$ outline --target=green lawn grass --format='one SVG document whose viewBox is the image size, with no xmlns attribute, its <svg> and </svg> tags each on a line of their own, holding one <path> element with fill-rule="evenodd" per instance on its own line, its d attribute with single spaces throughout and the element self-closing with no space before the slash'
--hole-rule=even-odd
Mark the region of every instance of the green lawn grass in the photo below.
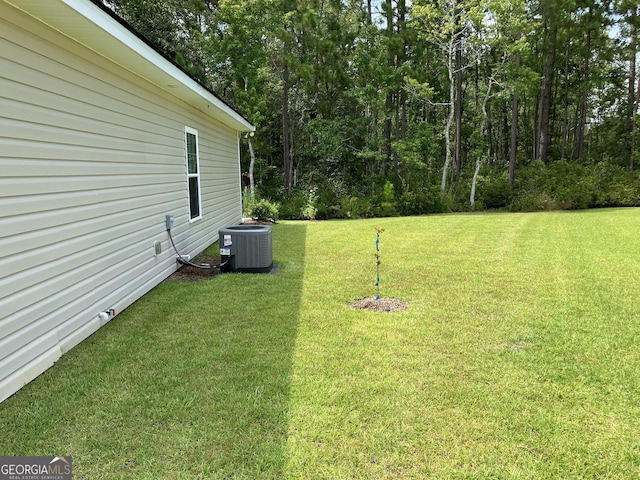
<svg viewBox="0 0 640 480">
<path fill-rule="evenodd" d="M 75 479 L 128 478 L 281 478 L 285 479 L 512 478 L 639 478 L 640 469 L 640 210 L 634 209 L 522 214 L 477 214 L 323 222 L 284 222 L 273 227 L 274 258 L 280 267 L 275 275 L 224 275 L 198 283 L 163 283 L 63 358 L 52 369 L 0 405 L 0 455 L 72 455 Z M 377 226 L 386 228 L 381 237 L 381 295 L 409 301 L 408 311 L 391 313 L 350 309 L 348 301 L 375 295 L 375 239 Z"/>
</svg>

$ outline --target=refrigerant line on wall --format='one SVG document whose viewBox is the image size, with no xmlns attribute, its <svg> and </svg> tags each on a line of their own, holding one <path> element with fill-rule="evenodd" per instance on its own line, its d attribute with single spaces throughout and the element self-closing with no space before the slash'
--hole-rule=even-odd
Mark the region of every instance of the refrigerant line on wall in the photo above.
<svg viewBox="0 0 640 480">
<path fill-rule="evenodd" d="M 199 264 L 193 263 L 187 258 L 181 255 L 178 250 L 174 242 L 171 234 L 171 230 L 167 227 L 167 231 L 172 245 L 177 255 L 177 261 L 181 264 L 203 269 L 218 269 L 224 266 L 228 263 L 230 258 L 225 261 L 225 262 L 215 265 L 205 263 Z"/>
</svg>

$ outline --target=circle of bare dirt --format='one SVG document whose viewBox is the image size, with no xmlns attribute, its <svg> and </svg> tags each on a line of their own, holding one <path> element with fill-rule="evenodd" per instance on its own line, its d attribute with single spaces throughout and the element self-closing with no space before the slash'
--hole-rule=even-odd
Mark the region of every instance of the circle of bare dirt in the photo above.
<svg viewBox="0 0 640 480">
<path fill-rule="evenodd" d="M 408 302 L 399 299 L 382 297 L 378 299 L 374 297 L 368 297 L 356 300 L 348 303 L 349 307 L 356 309 L 374 311 L 393 312 L 404 311 L 408 309 Z"/>
</svg>

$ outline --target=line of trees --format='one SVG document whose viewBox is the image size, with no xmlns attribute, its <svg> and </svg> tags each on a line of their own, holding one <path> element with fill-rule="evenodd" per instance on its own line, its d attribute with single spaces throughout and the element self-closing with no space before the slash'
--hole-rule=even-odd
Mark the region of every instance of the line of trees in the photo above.
<svg viewBox="0 0 640 480">
<path fill-rule="evenodd" d="M 281 216 L 315 218 L 422 213 L 483 208 L 509 208 L 513 210 L 607 206 L 640 204 L 640 179 L 636 173 L 640 157 L 640 77 L 638 70 L 640 8 L 635 0 L 247 0 L 104 0 L 106 4 L 208 87 L 232 104 L 257 126 L 256 136 L 244 139 L 248 177 L 257 195 L 282 203 Z"/>
</svg>

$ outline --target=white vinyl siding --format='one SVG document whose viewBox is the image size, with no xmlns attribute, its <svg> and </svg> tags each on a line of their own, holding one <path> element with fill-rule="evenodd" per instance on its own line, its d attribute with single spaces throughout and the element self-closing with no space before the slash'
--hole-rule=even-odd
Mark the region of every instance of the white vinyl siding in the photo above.
<svg viewBox="0 0 640 480">
<path fill-rule="evenodd" d="M 185 127 L 185 144 L 188 186 L 188 194 L 190 217 L 190 221 L 198 220 L 202 217 L 201 202 L 201 194 L 200 175 L 199 158 L 198 135 L 197 130 L 189 127 Z"/>
<path fill-rule="evenodd" d="M 175 215 L 173 238 L 181 254 L 195 255 L 217 240 L 218 229 L 241 221 L 241 200 L 237 132 L 123 68 L 111 62 L 0 0 L 0 402 L 54 363 L 57 358 L 103 325 L 97 314 L 112 307 L 117 314 L 177 269 L 174 255 L 165 226 L 165 214 Z M 200 212 L 208 212 L 200 221 L 191 223 L 185 164 L 185 124 L 198 131 Z M 157 241 L 162 244 L 162 253 L 156 256 L 152 245 Z"/>
</svg>

